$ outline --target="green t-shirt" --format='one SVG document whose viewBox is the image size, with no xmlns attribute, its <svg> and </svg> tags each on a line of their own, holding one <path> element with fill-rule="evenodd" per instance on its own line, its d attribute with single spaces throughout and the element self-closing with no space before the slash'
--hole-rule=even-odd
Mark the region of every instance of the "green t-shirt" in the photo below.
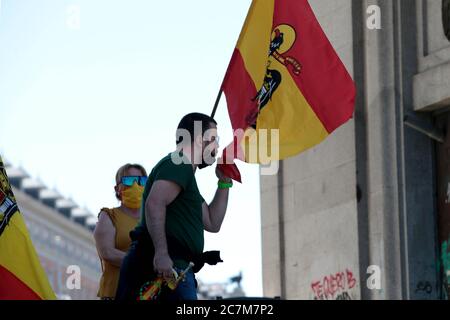
<svg viewBox="0 0 450 320">
<path fill-rule="evenodd" d="M 171 153 L 161 160 L 152 170 L 147 181 L 144 191 L 143 196 L 141 220 L 138 228 L 146 229 L 145 203 L 154 182 L 158 180 L 166 180 L 171 181 L 180 186 L 182 190 L 175 200 L 167 206 L 166 215 L 166 236 L 176 240 L 178 244 L 190 254 L 195 255 L 202 254 L 204 247 L 204 228 L 202 216 L 202 205 L 204 200 L 199 191 L 197 185 L 192 165 L 188 163 L 175 164 L 171 158 Z M 187 262 L 174 260 L 174 264 L 179 267 L 185 267 Z M 169 254 L 171 249 L 169 244 Z"/>
</svg>

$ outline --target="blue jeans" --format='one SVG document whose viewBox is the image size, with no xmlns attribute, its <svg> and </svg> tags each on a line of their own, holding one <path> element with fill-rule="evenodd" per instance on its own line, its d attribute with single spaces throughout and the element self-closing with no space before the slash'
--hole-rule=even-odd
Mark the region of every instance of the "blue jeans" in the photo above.
<svg viewBox="0 0 450 320">
<path fill-rule="evenodd" d="M 166 287 L 164 289 L 160 296 L 160 300 L 165 301 L 180 301 L 193 300 L 197 300 L 197 287 L 196 283 L 195 276 L 192 270 L 186 274 L 184 279 L 178 284 L 177 288 L 173 291 Z M 176 267 L 174 268 L 179 274 L 184 270 Z"/>
</svg>

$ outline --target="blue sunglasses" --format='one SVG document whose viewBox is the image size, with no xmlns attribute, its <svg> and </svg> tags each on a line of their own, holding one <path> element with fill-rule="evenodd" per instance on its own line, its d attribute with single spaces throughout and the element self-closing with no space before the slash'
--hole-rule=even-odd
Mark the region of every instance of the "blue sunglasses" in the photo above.
<svg viewBox="0 0 450 320">
<path fill-rule="evenodd" d="M 139 185 L 144 187 L 147 181 L 147 176 L 124 176 L 121 178 L 121 182 L 123 185 L 131 187 L 135 182 Z"/>
</svg>

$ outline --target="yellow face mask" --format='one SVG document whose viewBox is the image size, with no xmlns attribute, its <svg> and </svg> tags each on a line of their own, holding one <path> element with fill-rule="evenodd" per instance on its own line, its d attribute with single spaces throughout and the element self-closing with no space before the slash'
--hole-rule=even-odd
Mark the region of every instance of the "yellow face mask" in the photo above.
<svg viewBox="0 0 450 320">
<path fill-rule="evenodd" d="M 143 194 L 144 188 L 143 186 L 139 186 L 136 182 L 132 186 L 126 189 L 121 191 L 121 198 L 123 205 L 131 209 L 137 209 L 141 207 L 142 198 Z"/>
</svg>

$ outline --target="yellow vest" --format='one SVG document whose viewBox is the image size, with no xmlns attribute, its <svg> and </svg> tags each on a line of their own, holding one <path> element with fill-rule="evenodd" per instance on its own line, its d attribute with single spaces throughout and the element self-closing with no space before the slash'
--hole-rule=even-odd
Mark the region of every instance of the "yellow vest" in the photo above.
<svg viewBox="0 0 450 320">
<path fill-rule="evenodd" d="M 127 252 L 131 244 L 131 240 L 129 234 L 136 226 L 140 218 L 133 218 L 123 212 L 117 208 L 112 209 L 102 208 L 101 211 L 105 212 L 110 218 L 116 230 L 115 241 L 115 248 L 124 252 Z M 100 258 L 102 267 L 102 275 L 99 286 L 98 297 L 106 298 L 104 297 L 114 298 L 116 293 L 119 278 L 120 268 Z"/>
</svg>

